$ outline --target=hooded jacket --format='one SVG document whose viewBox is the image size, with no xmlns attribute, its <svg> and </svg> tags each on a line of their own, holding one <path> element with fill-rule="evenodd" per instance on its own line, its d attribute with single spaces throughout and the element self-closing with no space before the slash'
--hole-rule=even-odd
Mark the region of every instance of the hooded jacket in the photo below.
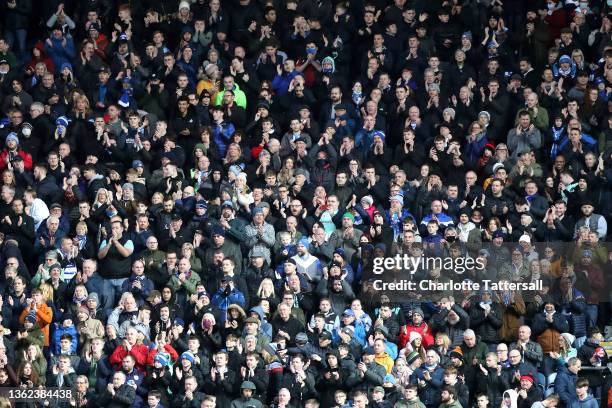
<svg viewBox="0 0 612 408">
<path fill-rule="evenodd" d="M 571 402 L 570 408 L 597 408 L 599 405 L 597 401 L 593 396 L 592 394 L 588 394 L 586 398 L 583 400 L 576 398 Z"/>
<path fill-rule="evenodd" d="M 504 391 L 503 395 L 503 399 L 508 398 L 510 399 L 510 408 L 517 408 L 518 400 L 518 394 L 515 390 L 511 389 Z"/>
<path fill-rule="evenodd" d="M 559 406 L 562 408 L 570 408 L 572 401 L 576 396 L 575 385 L 578 377 L 575 373 L 570 372 L 567 366 L 563 366 L 558 370 L 557 375 L 555 379 L 554 386 L 554 392 L 559 394 L 560 399 Z"/>
<path fill-rule="evenodd" d="M 238 106 L 246 109 L 247 105 L 247 99 L 245 93 L 240 88 L 239 84 L 234 84 L 234 88 L 232 90 L 235 96 L 234 103 Z M 225 90 L 220 90 L 216 95 L 214 101 L 214 105 L 218 106 L 222 105 L 223 98 Z"/>
</svg>

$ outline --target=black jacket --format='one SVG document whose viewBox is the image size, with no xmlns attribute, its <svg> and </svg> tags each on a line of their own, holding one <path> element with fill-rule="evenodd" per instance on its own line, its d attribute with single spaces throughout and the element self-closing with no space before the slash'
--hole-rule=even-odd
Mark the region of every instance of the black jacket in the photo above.
<svg viewBox="0 0 612 408">
<path fill-rule="evenodd" d="M 471 319 L 471 326 L 479 337 L 480 336 L 483 342 L 488 343 L 499 343 L 498 329 L 503 325 L 501 307 L 498 303 L 493 302 L 491 305 L 491 309 L 488 315 L 485 315 L 485 310 L 477 303 L 472 306 L 470 315 Z"/>
<path fill-rule="evenodd" d="M 99 405 L 109 408 L 127 408 L 131 407 L 134 403 L 136 394 L 134 388 L 124 383 L 119 389 L 115 391 L 115 396 L 111 395 L 106 389 L 99 397 Z"/>
</svg>

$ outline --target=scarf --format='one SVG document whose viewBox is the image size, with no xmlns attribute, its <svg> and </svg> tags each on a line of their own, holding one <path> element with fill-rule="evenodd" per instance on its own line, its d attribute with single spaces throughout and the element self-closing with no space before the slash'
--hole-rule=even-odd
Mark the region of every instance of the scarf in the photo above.
<svg viewBox="0 0 612 408">
<path fill-rule="evenodd" d="M 76 235 L 75 239 L 76 238 L 78 242 L 78 245 L 79 249 L 83 249 L 83 248 L 87 241 L 87 236 L 85 235 Z"/>
<path fill-rule="evenodd" d="M 559 146 L 564 133 L 565 133 L 565 129 L 563 126 L 557 129 L 554 125 L 551 130 L 552 130 L 553 142 L 551 149 L 551 158 L 553 159 L 558 155 L 559 151 Z"/>
<path fill-rule="evenodd" d="M 88 296 L 86 293 L 84 296 L 78 297 L 76 293 L 73 296 L 73 303 L 78 304 L 84 303 L 86 300 Z"/>
<path fill-rule="evenodd" d="M 578 186 L 578 183 L 574 183 L 569 185 L 564 189 L 561 192 L 562 201 L 564 201 L 567 205 L 568 199 L 566 192 L 572 193 Z"/>
</svg>

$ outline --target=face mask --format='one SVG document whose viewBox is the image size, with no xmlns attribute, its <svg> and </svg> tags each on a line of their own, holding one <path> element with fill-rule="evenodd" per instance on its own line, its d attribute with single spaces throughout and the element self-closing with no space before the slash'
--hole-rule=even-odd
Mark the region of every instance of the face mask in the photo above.
<svg viewBox="0 0 612 408">
<path fill-rule="evenodd" d="M 28 127 L 26 127 L 22 129 L 22 132 L 23 136 L 27 138 L 30 137 L 32 129 Z"/>
<path fill-rule="evenodd" d="M 607 0 L 607 3 L 608 7 L 612 7 L 612 0 Z"/>
<path fill-rule="evenodd" d="M 553 10 L 555 8 L 555 4 L 553 3 L 547 3 L 547 6 L 548 10 Z"/>
<path fill-rule="evenodd" d="M 331 68 L 323 68 L 322 71 L 324 74 L 329 75 L 333 73 L 333 69 Z"/>
<path fill-rule="evenodd" d="M 316 52 L 316 48 L 306 48 L 306 52 L 309 54 L 315 54 Z"/>
</svg>

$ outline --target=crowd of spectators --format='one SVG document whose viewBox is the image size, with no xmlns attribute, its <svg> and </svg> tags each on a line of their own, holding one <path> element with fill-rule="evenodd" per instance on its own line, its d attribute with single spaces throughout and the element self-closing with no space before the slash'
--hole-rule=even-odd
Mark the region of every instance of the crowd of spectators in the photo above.
<svg viewBox="0 0 612 408">
<path fill-rule="evenodd" d="M 612 249 L 607 246 L 612 209 L 612 1 L 583 0 L 1 0 L 0 59 L 0 389 L 70 389 L 70 398 L 19 402 L 16 407 L 363 408 L 612 408 L 612 384 L 604 340 L 612 338 Z M 497 290 L 387 293 L 376 289 L 373 267 L 378 258 L 397 256 L 475 258 L 484 269 L 419 268 L 409 276 L 413 281 L 542 283 L 536 292 Z"/>
</svg>

